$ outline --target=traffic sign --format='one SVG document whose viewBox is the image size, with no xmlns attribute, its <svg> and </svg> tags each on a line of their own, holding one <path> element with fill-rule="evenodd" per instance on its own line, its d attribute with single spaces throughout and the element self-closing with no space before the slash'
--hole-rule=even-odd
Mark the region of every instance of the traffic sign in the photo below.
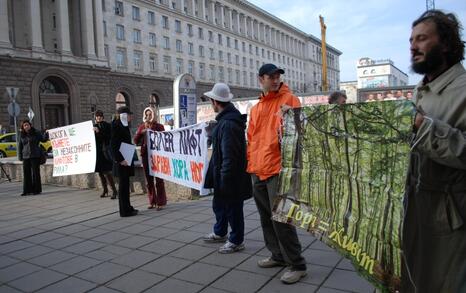
<svg viewBox="0 0 466 293">
<path fill-rule="evenodd" d="M 19 91 L 19 88 L 13 87 L 6 87 L 7 92 L 10 98 L 10 99 L 14 100 L 16 97 Z"/>
<path fill-rule="evenodd" d="M 10 116 L 15 117 L 19 116 L 20 112 L 20 108 L 19 104 L 15 102 L 11 102 L 10 104 L 9 102 L 7 109 L 8 107 L 8 112 Z"/>
</svg>

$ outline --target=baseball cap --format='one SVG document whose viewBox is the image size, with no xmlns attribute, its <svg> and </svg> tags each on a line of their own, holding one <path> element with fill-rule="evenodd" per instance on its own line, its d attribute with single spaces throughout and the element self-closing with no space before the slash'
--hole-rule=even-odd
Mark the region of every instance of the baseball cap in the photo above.
<svg viewBox="0 0 466 293">
<path fill-rule="evenodd" d="M 271 75 L 278 72 L 278 73 L 283 74 L 286 72 L 282 69 L 273 64 L 263 64 L 259 70 L 259 76 L 262 76 L 266 74 L 269 75 Z"/>
</svg>

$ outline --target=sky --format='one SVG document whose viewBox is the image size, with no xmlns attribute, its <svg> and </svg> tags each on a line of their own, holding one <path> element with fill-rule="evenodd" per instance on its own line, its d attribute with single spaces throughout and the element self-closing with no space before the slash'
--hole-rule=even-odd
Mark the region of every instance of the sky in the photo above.
<svg viewBox="0 0 466 293">
<path fill-rule="evenodd" d="M 410 70 L 409 38 L 411 33 L 411 23 L 426 10 L 426 0 L 286 0 L 247 0 L 253 4 L 285 21 L 295 27 L 305 32 L 321 38 L 320 31 L 319 14 L 324 17 L 327 28 L 327 43 L 343 53 L 340 57 L 340 81 L 353 81 L 357 80 L 356 71 L 356 62 L 363 57 L 368 57 L 374 60 L 391 59 L 398 68 L 409 75 L 409 84 L 417 84 L 421 77 Z M 435 0 L 435 8 L 450 12 L 454 12 L 465 28 L 466 24 L 466 0 Z M 462 39 L 466 40 L 464 29 Z"/>
</svg>

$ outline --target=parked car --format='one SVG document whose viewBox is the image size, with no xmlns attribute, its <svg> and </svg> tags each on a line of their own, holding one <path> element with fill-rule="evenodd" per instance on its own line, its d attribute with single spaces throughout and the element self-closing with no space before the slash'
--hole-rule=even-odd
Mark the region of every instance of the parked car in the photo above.
<svg viewBox="0 0 466 293">
<path fill-rule="evenodd" d="M 0 135 L 0 158 L 9 157 L 13 157 L 17 155 L 17 152 L 16 137 L 15 133 L 5 133 L 7 134 Z M 52 152 L 52 146 L 50 140 L 45 141 L 47 142 L 40 142 L 40 146 L 42 150 L 46 152 L 50 155 Z"/>
</svg>

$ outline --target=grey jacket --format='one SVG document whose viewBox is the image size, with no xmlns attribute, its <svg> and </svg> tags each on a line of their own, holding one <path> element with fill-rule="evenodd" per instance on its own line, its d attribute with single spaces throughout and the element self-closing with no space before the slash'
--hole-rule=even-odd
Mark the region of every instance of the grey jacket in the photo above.
<svg viewBox="0 0 466 293">
<path fill-rule="evenodd" d="M 458 63 L 429 83 L 420 82 L 414 93 L 416 105 L 426 113 L 425 118 L 416 135 L 411 156 L 407 179 L 405 199 L 405 216 L 403 229 L 402 244 L 404 255 L 404 264 L 402 268 L 402 292 L 466 292 L 466 71 L 462 65 Z"/>
</svg>

